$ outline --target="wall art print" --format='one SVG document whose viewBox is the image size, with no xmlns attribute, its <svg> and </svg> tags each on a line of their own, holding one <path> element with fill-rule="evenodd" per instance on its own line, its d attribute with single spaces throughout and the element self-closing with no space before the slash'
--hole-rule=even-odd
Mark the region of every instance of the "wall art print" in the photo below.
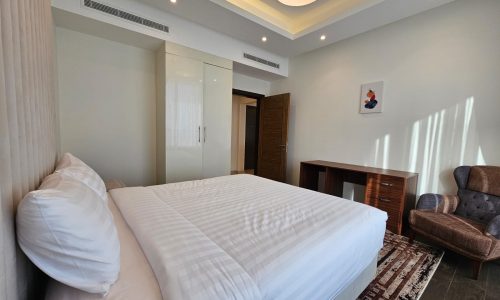
<svg viewBox="0 0 500 300">
<path fill-rule="evenodd" d="M 377 82 L 369 83 L 361 85 L 360 113 L 378 113 L 382 112 L 383 94 L 384 81 L 379 81 Z"/>
</svg>

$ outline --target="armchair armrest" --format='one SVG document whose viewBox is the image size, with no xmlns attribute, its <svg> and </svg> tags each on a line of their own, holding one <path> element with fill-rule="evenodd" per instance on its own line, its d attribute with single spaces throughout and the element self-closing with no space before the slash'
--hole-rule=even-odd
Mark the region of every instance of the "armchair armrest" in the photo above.
<svg viewBox="0 0 500 300">
<path fill-rule="evenodd" d="M 424 194 L 419 197 L 417 204 L 416 209 L 424 211 L 432 211 L 438 213 L 453 213 L 456 209 L 460 200 L 458 196 L 454 195 L 445 195 L 435 194 L 427 193 L 429 194 Z"/>
<path fill-rule="evenodd" d="M 485 232 L 485 233 L 490 235 L 496 238 L 496 239 L 500 239 L 500 215 L 498 215 L 491 220 L 490 221 L 486 227 Z"/>
</svg>

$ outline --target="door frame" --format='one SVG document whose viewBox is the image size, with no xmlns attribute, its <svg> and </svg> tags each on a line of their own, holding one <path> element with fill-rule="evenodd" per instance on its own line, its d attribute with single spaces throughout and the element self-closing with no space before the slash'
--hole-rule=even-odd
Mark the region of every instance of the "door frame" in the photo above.
<svg viewBox="0 0 500 300">
<path fill-rule="evenodd" d="M 255 93 L 242 90 L 236 89 L 233 88 L 232 93 L 234 95 L 241 96 L 249 98 L 254 99 L 257 101 L 257 106 L 256 134 L 256 145 L 254 153 L 254 157 L 256 164 L 254 174 L 257 174 L 257 168 L 258 168 L 257 164 L 258 160 L 259 132 L 259 127 L 260 103 L 261 99 L 265 98 L 266 96 L 262 94 Z"/>
</svg>

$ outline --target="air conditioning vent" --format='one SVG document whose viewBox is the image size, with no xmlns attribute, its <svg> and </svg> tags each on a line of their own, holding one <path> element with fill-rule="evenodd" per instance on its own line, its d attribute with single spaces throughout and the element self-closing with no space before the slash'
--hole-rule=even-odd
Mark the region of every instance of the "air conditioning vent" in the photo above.
<svg viewBox="0 0 500 300">
<path fill-rule="evenodd" d="M 264 59 L 258 57 L 247 53 L 244 53 L 244 58 L 246 58 L 268 66 L 279 69 L 280 67 L 281 66 L 277 63 Z"/>
<path fill-rule="evenodd" d="M 169 33 L 169 27 L 163 24 L 150 20 L 144 18 L 121 10 L 116 8 L 114 8 L 96 1 L 88 0 L 84 0 L 84 6 L 93 9 L 124 19 L 129 21 L 149 27 L 158 30 Z"/>
</svg>

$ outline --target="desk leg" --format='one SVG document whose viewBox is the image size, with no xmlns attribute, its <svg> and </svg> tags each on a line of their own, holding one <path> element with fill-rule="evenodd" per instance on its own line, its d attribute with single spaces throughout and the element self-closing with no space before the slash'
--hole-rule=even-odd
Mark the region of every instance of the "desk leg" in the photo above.
<svg viewBox="0 0 500 300">
<path fill-rule="evenodd" d="M 343 189 L 344 175 L 342 171 L 332 169 L 328 168 L 326 172 L 325 188 L 325 192 L 328 194 L 333 195 L 338 197 L 342 197 L 343 195 Z"/>
<path fill-rule="evenodd" d="M 317 191 L 318 187 L 318 178 L 319 176 L 317 168 L 308 165 L 302 164 L 301 163 L 300 174 L 299 185 L 300 187 L 308 189 Z"/>
</svg>

